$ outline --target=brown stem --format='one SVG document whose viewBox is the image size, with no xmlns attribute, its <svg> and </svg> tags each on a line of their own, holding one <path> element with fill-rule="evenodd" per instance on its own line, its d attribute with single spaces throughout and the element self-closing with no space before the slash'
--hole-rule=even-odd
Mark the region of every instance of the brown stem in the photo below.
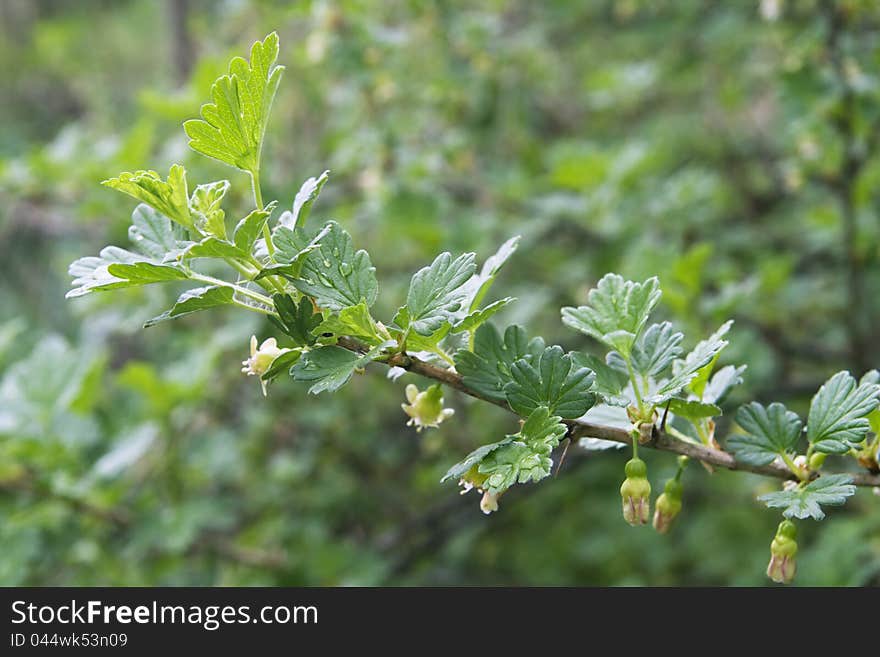
<svg viewBox="0 0 880 657">
<path fill-rule="evenodd" d="M 657 430 L 652 440 L 643 446 L 687 456 L 707 464 L 732 470 L 745 471 L 781 479 L 796 479 L 785 465 L 775 463 L 765 466 L 757 466 L 739 462 L 728 452 L 681 440 Z M 512 412 L 505 402 L 486 397 L 470 389 L 464 384 L 461 376 L 453 370 L 439 367 L 405 354 L 395 354 L 384 363 L 389 366 L 396 366 L 442 383 L 472 397 L 491 403 Z M 570 428 L 569 437 L 573 439 L 583 437 L 597 438 L 632 445 L 632 437 L 626 429 L 578 420 L 563 420 Z M 867 473 L 852 474 L 854 485 L 872 487 L 880 486 L 880 476 Z M 359 353 L 365 353 L 368 349 L 357 340 L 345 337 L 339 339 L 338 345 Z"/>
</svg>

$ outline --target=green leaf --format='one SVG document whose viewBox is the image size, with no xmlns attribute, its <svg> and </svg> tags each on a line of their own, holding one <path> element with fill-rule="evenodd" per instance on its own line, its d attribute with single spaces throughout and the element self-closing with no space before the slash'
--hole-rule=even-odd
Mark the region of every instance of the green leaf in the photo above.
<svg viewBox="0 0 880 657">
<path fill-rule="evenodd" d="M 505 401 L 504 385 L 512 381 L 511 368 L 514 362 L 523 359 L 533 362 L 539 358 L 545 347 L 542 337 L 536 337 L 529 340 L 525 331 L 521 326 L 513 325 L 507 328 L 502 338 L 497 328 L 492 324 L 485 324 L 476 330 L 473 351 L 459 350 L 454 357 L 457 371 L 462 375 L 464 384 L 471 390 L 483 396 L 496 401 Z"/>
<path fill-rule="evenodd" d="M 795 453 L 802 430 L 802 422 L 796 413 L 789 411 L 781 403 L 772 403 L 767 408 L 756 401 L 741 407 L 736 416 L 736 423 L 745 431 L 745 435 L 735 435 L 727 441 L 728 448 L 736 455 L 737 460 L 748 464 L 760 466 L 769 464 L 778 456 Z"/>
<path fill-rule="evenodd" d="M 215 236 L 207 236 L 199 242 L 191 244 L 183 253 L 184 259 L 203 258 L 227 258 L 246 259 L 250 254 L 240 249 L 234 244 L 224 239 L 219 238 Z"/>
<path fill-rule="evenodd" d="M 701 399 L 720 354 L 716 354 L 716 356 L 706 365 L 699 369 L 686 388 L 696 397 Z"/>
<path fill-rule="evenodd" d="M 692 400 L 686 400 L 674 398 L 670 400 L 669 409 L 674 415 L 693 421 L 708 417 L 714 417 L 722 414 L 721 408 L 713 404 Z"/>
<path fill-rule="evenodd" d="M 310 346 L 317 341 L 313 333 L 314 329 L 321 323 L 323 318 L 320 313 L 315 313 L 312 302 L 309 298 L 303 297 L 297 304 L 289 294 L 275 294 L 272 298 L 278 317 L 270 316 L 269 319 L 300 346 Z"/>
<path fill-rule="evenodd" d="M 140 251 L 149 256 L 151 260 L 159 262 L 174 260 L 179 256 L 182 251 L 181 246 L 186 245 L 177 240 L 171 221 L 165 216 L 146 204 L 139 204 L 132 214 L 132 223 L 128 232 L 130 240 L 135 244 Z"/>
<path fill-rule="evenodd" d="M 155 171 L 143 170 L 132 173 L 123 171 L 118 177 L 102 181 L 103 185 L 122 192 L 150 206 L 170 219 L 191 231 L 195 230 L 190 211 L 185 169 L 180 165 L 176 164 L 170 168 L 167 181 L 163 181 Z"/>
<path fill-rule="evenodd" d="M 821 520 L 826 516 L 820 505 L 839 506 L 845 504 L 847 498 L 855 494 L 856 488 L 852 483 L 853 479 L 850 475 L 842 474 L 828 474 L 820 477 L 804 486 L 793 489 L 774 492 L 763 495 L 757 498 L 771 508 L 782 508 L 784 517 L 803 519 L 810 517 L 816 520 Z"/>
<path fill-rule="evenodd" d="M 221 207 L 222 200 L 230 188 L 230 183 L 226 179 L 206 184 L 198 185 L 193 192 L 189 201 L 191 215 L 194 215 L 194 223 L 200 232 L 210 234 L 222 239 L 226 239 L 225 213 Z"/>
<path fill-rule="evenodd" d="M 148 328 L 164 321 L 176 318 L 196 312 L 233 303 L 234 292 L 230 287 L 216 286 L 208 286 L 189 290 L 181 294 L 171 309 L 145 322 L 144 328 Z"/>
<path fill-rule="evenodd" d="M 474 450 L 464 459 L 450 468 L 443 477 L 441 483 L 451 480 L 458 480 L 463 476 L 475 465 L 479 463 L 492 452 L 511 442 L 512 438 L 508 437 L 500 441 L 482 446 Z"/>
<path fill-rule="evenodd" d="M 655 377 L 661 374 L 682 352 L 680 344 L 683 338 L 683 333 L 673 331 L 671 322 L 651 325 L 641 336 L 634 345 L 631 358 L 633 369 L 641 375 Z"/>
<path fill-rule="evenodd" d="M 364 299 L 370 308 L 378 297 L 378 285 L 375 274 L 375 270 L 366 251 L 362 250 L 355 252 L 350 235 L 337 222 L 329 222 L 327 234 L 319 241 L 318 248 L 305 255 L 299 279 L 293 280 L 294 285 L 302 292 L 312 297 L 321 308 L 329 310 L 337 310 L 358 304 Z"/>
<path fill-rule="evenodd" d="M 807 426 L 807 438 L 817 451 L 832 454 L 842 454 L 863 441 L 870 428 L 870 423 L 867 416 L 878 407 L 878 397 L 880 386 L 867 380 L 859 384 L 847 371 L 841 371 L 826 381 L 813 398 L 810 407 Z"/>
<path fill-rule="evenodd" d="M 561 421 L 561 417 L 552 415 L 548 407 L 540 406 L 531 413 L 524 423 L 520 431 L 515 437 L 526 444 L 534 451 L 548 455 L 555 449 L 566 434 L 567 428 Z"/>
<path fill-rule="evenodd" d="M 325 391 L 333 392 L 337 390 L 348 382 L 356 369 L 362 368 L 379 355 L 382 350 L 395 344 L 392 340 L 376 346 L 366 354 L 361 354 L 336 346 L 325 346 L 305 352 L 291 370 L 291 374 L 297 381 L 314 382 L 308 391 L 312 394 L 318 394 Z"/>
<path fill-rule="evenodd" d="M 299 276 L 306 256 L 319 248 L 320 241 L 330 232 L 332 225 L 328 224 L 319 231 L 312 233 L 300 228 L 291 229 L 278 225 L 273 233 L 273 240 L 276 250 L 274 258 L 279 264 L 263 268 L 254 280 L 258 280 L 268 275 L 280 274 L 291 280 L 296 280 Z"/>
<path fill-rule="evenodd" d="M 264 226 L 275 207 L 274 201 L 264 208 L 255 210 L 250 213 L 237 224 L 233 234 L 233 242 L 238 249 L 247 254 L 250 255 L 256 241 L 261 234 Z"/>
<path fill-rule="evenodd" d="M 510 441 L 489 452 L 479 464 L 478 471 L 488 476 L 482 487 L 495 495 L 502 492 L 515 483 L 537 482 L 550 474 L 552 467 L 551 453 L 565 435 L 567 430 L 560 417 L 551 415 L 546 407 L 540 406 L 531 413 L 518 434 L 508 437 Z"/>
<path fill-rule="evenodd" d="M 338 337 L 343 336 L 355 337 L 373 345 L 383 342 L 383 338 L 379 334 L 379 330 L 364 300 L 355 306 L 344 308 L 327 318 L 313 330 L 313 334 L 318 335 L 331 334 Z"/>
<path fill-rule="evenodd" d="M 592 390 L 600 396 L 605 403 L 612 406 L 623 407 L 630 405 L 633 401 L 623 394 L 629 382 L 628 374 L 602 360 L 595 355 L 578 352 L 572 352 L 570 355 L 575 366 L 581 368 L 585 367 L 593 371 L 596 376 Z"/>
<path fill-rule="evenodd" d="M 452 328 L 452 333 L 460 333 L 466 331 L 474 331 L 491 318 L 495 314 L 514 301 L 514 297 L 506 297 L 491 304 L 480 310 L 473 311 Z"/>
<path fill-rule="evenodd" d="M 670 379 L 660 382 L 650 395 L 645 397 L 646 402 L 656 406 L 664 403 L 676 395 L 691 382 L 699 370 L 711 362 L 728 343 L 722 339 L 732 325 L 732 321 L 728 321 L 719 328 L 713 335 L 697 344 L 695 348 L 683 359 L 679 359 L 673 363 L 673 375 Z"/>
<path fill-rule="evenodd" d="M 250 63 L 238 56 L 230 62 L 228 74 L 216 79 L 211 90 L 211 102 L 201 107 L 201 118 L 184 122 L 184 129 L 190 139 L 189 146 L 197 152 L 253 174 L 258 172 L 261 149 L 270 109 L 276 93 L 284 66 L 275 66 L 279 50 L 278 34 L 273 32 L 262 41 L 253 44 L 250 54 Z"/>
<path fill-rule="evenodd" d="M 303 351 L 297 348 L 280 354 L 271 364 L 269 368 L 261 377 L 261 381 L 272 381 L 284 372 L 289 371 L 299 360 Z"/>
<path fill-rule="evenodd" d="M 401 328 L 409 328 L 422 335 L 431 335 L 446 321 L 453 321 L 455 312 L 459 310 L 466 299 L 467 290 L 463 288 L 464 283 L 472 277 L 476 269 L 474 253 L 467 253 L 453 259 L 450 253 L 444 252 L 439 255 L 430 266 L 421 269 L 413 276 L 407 296 L 406 306 L 399 310 L 395 320 Z"/>
<path fill-rule="evenodd" d="M 592 337 L 627 357 L 633 344 L 643 328 L 652 310 L 660 299 L 661 293 L 658 280 L 655 276 L 641 283 L 627 281 L 617 274 L 606 274 L 588 296 L 588 305 L 577 307 L 566 307 L 562 309 L 562 320 L 565 325 Z"/>
<path fill-rule="evenodd" d="M 464 306 L 471 314 L 477 310 L 494 282 L 497 275 L 503 266 L 516 250 L 521 236 L 514 236 L 501 245 L 495 254 L 485 261 L 479 273 L 475 274 L 464 286 L 464 291 L 467 302 Z"/>
<path fill-rule="evenodd" d="M 293 203 L 292 210 L 283 212 L 279 217 L 278 221 L 278 225 L 291 229 L 304 226 L 313 205 L 320 193 L 329 178 L 329 170 L 325 170 L 318 178 L 311 177 L 304 182 L 296 196 Z"/>
<path fill-rule="evenodd" d="M 93 256 L 81 258 L 72 263 L 69 268 L 70 275 L 74 277 L 73 288 L 65 295 L 68 299 L 94 292 L 176 280 L 186 280 L 188 275 L 176 266 L 158 264 L 151 261 L 145 256 L 112 246 L 103 249 L 97 257 Z"/>
<path fill-rule="evenodd" d="M 519 416 L 528 417 L 538 406 L 546 406 L 550 412 L 566 418 L 578 418 L 596 403 L 596 394 L 590 391 L 595 378 L 594 372 L 586 368 L 573 367 L 571 358 L 558 346 L 546 348 L 537 362 L 533 364 L 522 358 L 513 364 L 510 371 L 512 380 L 503 387 L 509 404 Z"/>
<path fill-rule="evenodd" d="M 526 483 L 530 481 L 539 481 L 550 474 L 552 466 L 552 460 L 547 456 L 533 451 L 524 443 L 517 441 L 511 441 L 488 455 L 478 466 L 478 471 L 488 477 L 481 486 L 494 495 L 504 491 L 516 483 Z"/>
<path fill-rule="evenodd" d="M 436 351 L 439 345 L 449 334 L 451 330 L 451 326 L 448 322 L 444 322 L 440 327 L 430 335 L 424 336 L 417 333 L 410 333 L 407 339 L 406 346 L 406 350 L 411 353 L 418 354 L 423 351 L 422 355 L 430 360 L 438 358 Z M 400 339 L 404 332 L 398 329 L 391 328 L 389 331 L 395 339 Z"/>
<path fill-rule="evenodd" d="M 722 368 L 715 373 L 704 388 L 701 395 L 702 401 L 712 404 L 718 404 L 724 399 L 731 388 L 743 382 L 742 376 L 746 368 L 745 365 L 737 367 L 731 365 Z"/>
</svg>

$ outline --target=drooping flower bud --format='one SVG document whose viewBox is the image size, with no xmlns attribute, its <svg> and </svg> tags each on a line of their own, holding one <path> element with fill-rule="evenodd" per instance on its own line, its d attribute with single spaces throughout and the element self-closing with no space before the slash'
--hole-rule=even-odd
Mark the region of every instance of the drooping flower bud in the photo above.
<svg viewBox="0 0 880 657">
<path fill-rule="evenodd" d="M 657 532 L 664 534 L 668 531 L 674 521 L 680 512 L 682 507 L 682 499 L 683 487 L 680 481 L 676 479 L 670 479 L 665 483 L 664 492 L 659 497 L 656 502 L 653 520 L 653 526 Z"/>
<path fill-rule="evenodd" d="M 645 462 L 638 458 L 634 458 L 627 462 L 625 469 L 626 478 L 620 489 L 624 519 L 632 526 L 644 525 L 648 523 L 650 515 L 650 502 L 651 486 L 646 476 L 647 470 Z"/>
<path fill-rule="evenodd" d="M 488 492 L 490 491 L 485 491 L 480 503 L 480 507 L 483 513 L 487 515 L 498 510 L 498 499 L 501 495 Z"/>
<path fill-rule="evenodd" d="M 406 386 L 405 392 L 408 403 L 401 406 L 410 419 L 407 423 L 408 426 L 416 426 L 418 432 L 426 427 L 435 427 L 454 414 L 454 409 L 442 407 L 444 400 L 442 390 L 439 385 L 433 385 L 421 392 L 413 383 Z"/>
<path fill-rule="evenodd" d="M 791 520 L 784 520 L 779 524 L 776 535 L 771 543 L 771 558 L 767 570 L 768 577 L 778 583 L 789 583 L 794 579 L 796 572 L 796 564 L 797 544 L 795 540 L 796 536 L 796 526 Z"/>
<path fill-rule="evenodd" d="M 250 343 L 250 358 L 242 362 L 243 367 L 241 371 L 249 376 L 256 376 L 260 377 L 267 372 L 276 358 L 285 353 L 291 351 L 291 349 L 278 347 L 275 338 L 267 338 L 258 348 L 258 342 L 256 336 L 252 336 Z M 261 384 L 264 397 L 267 393 L 266 382 L 261 379 Z"/>
</svg>

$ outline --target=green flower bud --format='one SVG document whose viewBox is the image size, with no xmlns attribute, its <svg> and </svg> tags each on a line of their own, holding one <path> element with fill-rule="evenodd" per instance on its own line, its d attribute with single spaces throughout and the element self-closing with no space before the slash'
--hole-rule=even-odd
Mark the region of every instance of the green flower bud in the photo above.
<svg viewBox="0 0 880 657">
<path fill-rule="evenodd" d="M 789 583 L 794 579 L 796 572 L 796 564 L 797 544 L 795 540 L 796 536 L 796 526 L 791 520 L 784 520 L 779 524 L 776 535 L 771 543 L 771 558 L 768 565 L 767 574 L 769 578 L 778 583 Z"/>
<path fill-rule="evenodd" d="M 632 526 L 643 525 L 648 523 L 650 515 L 650 502 L 651 486 L 646 476 L 647 472 L 646 464 L 640 458 L 632 458 L 625 466 L 626 478 L 620 489 L 624 519 Z"/>
<path fill-rule="evenodd" d="M 439 385 L 433 385 L 421 392 L 413 383 L 406 386 L 405 392 L 408 403 L 401 406 L 410 419 L 407 423 L 408 426 L 415 426 L 419 432 L 426 427 L 435 427 L 454 414 L 454 409 L 448 409 L 443 407 L 444 400 L 442 390 Z"/>
<path fill-rule="evenodd" d="M 664 489 L 664 493 L 660 495 L 656 502 L 653 520 L 653 527 L 660 533 L 665 534 L 669 529 L 681 510 L 682 506 L 682 499 L 683 487 L 680 481 L 675 479 L 671 479 L 666 482 Z"/>
</svg>

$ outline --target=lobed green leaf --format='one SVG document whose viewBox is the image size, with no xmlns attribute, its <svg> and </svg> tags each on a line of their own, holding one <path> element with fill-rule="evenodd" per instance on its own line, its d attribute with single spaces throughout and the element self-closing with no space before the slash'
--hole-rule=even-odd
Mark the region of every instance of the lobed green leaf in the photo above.
<svg viewBox="0 0 880 657">
<path fill-rule="evenodd" d="M 578 418 L 596 403 L 596 394 L 590 391 L 595 378 L 594 373 L 586 367 L 574 367 L 570 356 L 565 354 L 560 346 L 547 347 L 535 363 L 525 359 L 518 360 L 511 367 L 511 381 L 505 385 L 504 390 L 508 403 L 515 412 L 523 417 L 527 417 L 540 406 L 546 406 L 550 412 L 565 418 Z"/>
<path fill-rule="evenodd" d="M 424 267 L 413 276 L 407 296 L 406 305 L 400 309 L 395 317 L 395 322 L 404 329 L 409 328 L 421 335 L 430 335 L 440 328 L 444 322 L 453 320 L 455 312 L 459 310 L 467 298 L 467 291 L 463 286 L 473 275 L 476 269 L 474 253 L 467 253 L 453 259 L 450 253 L 444 252 L 439 255 L 430 266 Z"/>
<path fill-rule="evenodd" d="M 880 386 L 868 380 L 859 383 L 845 370 L 834 375 L 821 387 L 812 400 L 808 416 L 807 437 L 817 451 L 825 453 L 838 454 L 846 453 L 853 447 L 862 442 L 870 429 L 868 415 L 880 405 Z"/>
<path fill-rule="evenodd" d="M 617 350 L 625 356 L 629 355 L 631 348 L 661 296 L 658 279 L 654 276 L 641 283 L 624 280 L 620 275 L 609 273 L 602 278 L 594 289 L 589 292 L 587 305 L 576 307 L 566 307 L 562 309 L 562 320 L 565 325 L 592 337 L 609 347 Z"/>
<path fill-rule="evenodd" d="M 200 232 L 216 236 L 221 239 L 226 239 L 225 213 L 221 207 L 222 201 L 231 186 L 228 180 L 223 180 L 196 186 L 190 198 L 190 212 L 194 219 L 194 224 Z"/>
<path fill-rule="evenodd" d="M 736 422 L 746 434 L 732 436 L 727 442 L 729 448 L 740 462 L 758 466 L 766 465 L 774 461 L 778 456 L 796 453 L 797 444 L 802 432 L 802 422 L 796 413 L 788 410 L 781 403 L 773 403 L 766 407 L 755 401 L 741 407 L 736 415 Z"/>
<path fill-rule="evenodd" d="M 459 350 L 454 357 L 456 368 L 463 378 L 463 383 L 470 389 L 483 396 L 496 401 L 506 401 L 504 386 L 512 380 L 511 369 L 513 363 L 521 359 L 533 362 L 539 358 L 545 346 L 542 338 L 536 337 L 529 340 L 525 331 L 521 326 L 513 325 L 506 329 L 503 338 L 494 324 L 486 323 L 475 331 L 473 351 Z"/>
<path fill-rule="evenodd" d="M 189 145 L 195 151 L 252 174 L 258 172 L 261 149 L 270 110 L 284 67 L 275 65 L 279 51 L 279 41 L 277 33 L 273 33 L 252 45 L 249 62 L 238 56 L 230 62 L 228 74 L 217 79 L 211 88 L 211 102 L 201 106 L 201 118 L 184 122 L 184 130 L 190 139 Z"/>
<path fill-rule="evenodd" d="M 757 498 L 771 508 L 782 508 L 784 517 L 803 519 L 810 517 L 816 520 L 821 520 L 826 516 L 820 505 L 839 506 L 845 504 L 846 500 L 855 494 L 856 489 L 852 482 L 852 476 L 845 474 L 829 474 L 820 477 L 805 485 L 789 490 L 777 491 L 763 495 Z"/>
<path fill-rule="evenodd" d="M 188 230 L 195 232 L 193 220 L 191 216 L 185 169 L 180 165 L 176 164 L 170 168 L 167 180 L 163 181 L 155 171 L 143 170 L 132 173 L 123 171 L 118 177 L 102 181 L 103 185 L 122 192 L 148 205 Z"/>
<path fill-rule="evenodd" d="M 350 235 L 337 222 L 328 222 L 326 233 L 317 244 L 318 249 L 312 249 L 303 256 L 299 278 L 293 279 L 293 284 L 303 293 L 314 298 L 318 306 L 327 310 L 335 310 L 358 305 L 363 299 L 370 308 L 378 297 L 378 284 L 369 255 L 363 250 L 355 251 Z M 313 245 L 314 237 L 306 243 L 305 233 L 298 229 L 290 236 L 298 253 Z M 294 250 L 285 248 L 285 254 Z"/>
<path fill-rule="evenodd" d="M 321 323 L 323 318 L 321 314 L 315 312 L 312 302 L 309 298 L 303 297 L 298 303 L 288 294 L 275 294 L 272 298 L 278 317 L 270 316 L 269 318 L 281 330 L 293 339 L 298 346 L 312 346 L 315 342 L 314 329 Z"/>
</svg>

